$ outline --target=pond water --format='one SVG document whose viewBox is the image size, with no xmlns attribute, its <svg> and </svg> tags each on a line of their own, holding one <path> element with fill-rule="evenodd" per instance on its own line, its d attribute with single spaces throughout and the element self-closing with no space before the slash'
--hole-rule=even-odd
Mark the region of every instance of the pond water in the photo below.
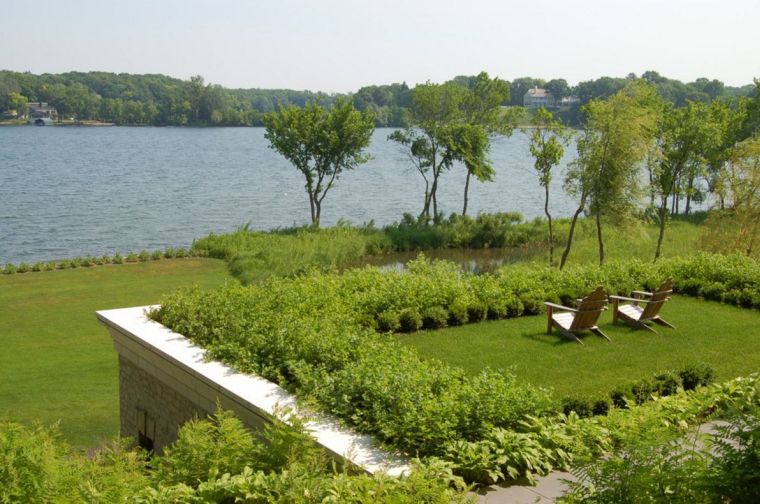
<svg viewBox="0 0 760 504">
<path fill-rule="evenodd" d="M 261 128 L 0 127 L 0 262 L 27 262 L 146 249 L 150 250 L 191 245 L 193 240 L 211 232 L 228 232 L 249 221 L 252 229 L 267 229 L 308 223 L 309 213 L 302 175 L 269 147 Z M 372 220 L 379 226 L 399 220 L 403 212 L 420 213 L 425 183 L 410 166 L 396 144 L 386 140 L 392 129 L 376 130 L 369 151 L 374 158 L 360 169 L 345 174 L 325 199 L 322 225 L 331 225 L 344 218 L 358 225 Z M 470 212 L 519 211 L 528 219 L 542 215 L 543 193 L 534 174 L 526 136 L 518 132 L 510 138 L 496 138 L 490 154 L 496 170 L 495 182 L 471 184 Z M 446 213 L 461 212 L 465 170 L 459 165 L 442 177 L 439 193 L 440 208 Z M 569 215 L 576 204 L 561 191 L 561 174 L 556 175 L 553 185 L 552 211 L 558 216 Z M 563 171 L 576 152 L 571 146 L 559 171 Z"/>
<path fill-rule="evenodd" d="M 424 255 L 430 259 L 442 259 L 458 264 L 463 271 L 476 274 L 489 273 L 493 272 L 502 266 L 531 259 L 544 252 L 544 249 L 537 247 L 513 247 L 511 248 L 467 249 L 440 249 L 424 251 Z M 406 251 L 404 252 L 396 252 L 384 255 L 368 256 L 358 261 L 343 265 L 344 269 L 369 265 L 377 267 L 383 270 L 394 271 L 404 271 L 407 262 L 417 258 L 421 252 L 415 251 Z"/>
</svg>

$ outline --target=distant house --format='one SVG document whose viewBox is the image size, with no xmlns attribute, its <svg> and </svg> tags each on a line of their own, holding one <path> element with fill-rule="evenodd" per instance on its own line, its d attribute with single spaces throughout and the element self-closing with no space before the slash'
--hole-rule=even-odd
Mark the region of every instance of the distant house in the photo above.
<svg viewBox="0 0 760 504">
<path fill-rule="evenodd" d="M 29 110 L 29 124 L 38 125 L 46 125 L 53 124 L 57 116 L 57 112 L 55 108 L 49 106 L 47 102 L 31 102 L 28 104 Z"/>
<path fill-rule="evenodd" d="M 545 89 L 536 87 L 530 89 L 523 95 L 523 106 L 527 108 L 536 108 L 543 107 L 550 108 L 555 107 L 556 101 L 552 94 Z"/>
</svg>

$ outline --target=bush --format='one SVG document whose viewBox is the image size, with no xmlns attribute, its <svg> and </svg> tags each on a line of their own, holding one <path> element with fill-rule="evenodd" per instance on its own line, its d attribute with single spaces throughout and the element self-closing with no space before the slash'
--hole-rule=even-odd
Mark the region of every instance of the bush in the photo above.
<svg viewBox="0 0 760 504">
<path fill-rule="evenodd" d="M 425 309 L 422 314 L 422 326 L 426 329 L 438 329 L 446 327 L 449 318 L 449 314 L 445 308 L 438 306 L 432 306 Z"/>
<path fill-rule="evenodd" d="M 448 310 L 449 314 L 447 322 L 448 322 L 448 325 L 453 326 L 463 325 L 467 323 L 469 318 L 468 311 L 468 307 L 460 303 L 454 303 L 449 306 Z"/>
<path fill-rule="evenodd" d="M 420 314 L 416 309 L 410 308 L 405 308 L 399 312 L 400 331 L 405 332 L 415 332 L 422 328 L 422 318 Z"/>
<path fill-rule="evenodd" d="M 126 263 L 135 263 L 139 261 L 139 257 L 138 256 L 135 252 L 131 251 L 130 251 L 126 257 L 125 260 Z"/>
<path fill-rule="evenodd" d="M 399 314 L 392 310 L 386 310 L 377 315 L 377 322 L 376 326 L 379 331 L 384 332 L 394 332 L 398 330 L 400 326 L 400 319 Z"/>
<path fill-rule="evenodd" d="M 117 252 L 112 256 L 111 261 L 114 264 L 120 264 L 124 263 L 124 258 L 121 254 Z"/>
<path fill-rule="evenodd" d="M 160 260 L 163 258 L 163 253 L 159 250 L 155 250 L 151 255 L 151 259 L 155 261 Z"/>
<path fill-rule="evenodd" d="M 592 401 L 591 410 L 593 415 L 597 416 L 601 415 L 605 415 L 609 412 L 610 406 L 610 401 L 605 398 L 600 398 Z"/>
<path fill-rule="evenodd" d="M 14 264 L 8 263 L 7 263 L 3 269 L 3 274 L 9 275 L 17 272 L 17 268 Z"/>
<path fill-rule="evenodd" d="M 149 252 L 145 250 L 142 250 L 138 255 L 138 260 L 141 262 L 146 262 L 150 260 L 151 256 Z"/>
<path fill-rule="evenodd" d="M 713 382 L 715 373 L 713 368 L 706 364 L 690 364 L 683 369 L 678 373 L 684 389 L 687 390 L 693 390 L 700 386 L 710 385 Z"/>
<path fill-rule="evenodd" d="M 28 263 L 24 262 L 23 262 L 19 264 L 17 269 L 17 273 L 25 273 L 31 271 L 31 267 Z"/>
<path fill-rule="evenodd" d="M 467 307 L 467 311 L 468 321 L 471 323 L 476 323 L 482 321 L 486 318 L 487 312 L 488 311 L 487 306 L 484 302 L 478 301 L 472 303 Z"/>
<path fill-rule="evenodd" d="M 591 400 L 587 398 L 577 397 L 569 397 L 562 400 L 562 410 L 565 415 L 569 415 L 571 412 L 575 412 L 580 418 L 585 418 L 591 416 L 593 412 L 593 405 Z"/>
<path fill-rule="evenodd" d="M 678 374 L 671 372 L 666 372 L 654 376 L 653 391 L 661 396 L 667 396 L 675 394 L 682 385 L 682 382 Z"/>
</svg>

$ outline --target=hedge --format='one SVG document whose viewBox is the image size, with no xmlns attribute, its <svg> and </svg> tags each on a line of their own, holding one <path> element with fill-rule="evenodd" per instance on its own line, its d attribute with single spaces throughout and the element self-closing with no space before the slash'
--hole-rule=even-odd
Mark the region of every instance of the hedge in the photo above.
<svg viewBox="0 0 760 504">
<path fill-rule="evenodd" d="M 361 431 L 411 455 L 452 458 L 452 443 L 485 443 L 499 429 L 518 432 L 526 418 L 550 414 L 557 406 L 550 403 L 548 391 L 518 382 L 509 371 L 487 369 L 473 377 L 443 363 L 421 358 L 415 351 L 376 331 L 378 327 L 389 330 L 422 326 L 435 327 L 483 313 L 491 317 L 510 317 L 541 312 L 545 300 L 568 303 L 602 283 L 610 293 L 627 293 L 635 289 L 654 289 L 666 276 L 673 276 L 678 290 L 708 297 L 720 286 L 727 292 L 742 292 L 751 299 L 760 299 L 760 266 L 750 258 L 701 255 L 652 263 L 636 261 L 609 264 L 604 267 L 580 266 L 561 271 L 517 266 L 504 267 L 494 274 L 477 276 L 464 273 L 451 263 L 421 259 L 411 262 L 406 272 L 383 272 L 375 268 L 354 269 L 344 274 L 313 272 L 294 278 L 271 279 L 261 285 L 246 287 L 231 285 L 213 291 L 183 290 L 167 296 L 152 317 L 209 350 L 210 355 L 245 372 L 258 374 L 311 401 Z M 720 295 L 721 301 L 738 301 L 744 297 Z M 563 460 L 558 454 L 553 463 Z"/>
</svg>

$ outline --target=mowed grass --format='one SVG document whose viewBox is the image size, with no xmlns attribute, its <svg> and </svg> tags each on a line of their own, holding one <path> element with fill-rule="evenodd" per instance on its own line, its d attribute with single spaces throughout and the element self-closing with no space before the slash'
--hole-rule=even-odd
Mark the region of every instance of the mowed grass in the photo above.
<svg viewBox="0 0 760 504">
<path fill-rule="evenodd" d="M 417 349 L 422 356 L 441 360 L 463 368 L 468 372 L 475 373 L 487 366 L 494 368 L 512 368 L 519 378 L 537 385 L 552 387 L 558 399 L 567 396 L 603 396 L 616 387 L 668 370 L 680 368 L 689 363 L 706 362 L 715 369 L 719 380 L 760 372 L 760 312 L 677 295 L 662 310 L 662 316 L 676 326 L 678 330 L 657 326 L 658 334 L 612 324 L 610 311 L 603 313 L 599 327 L 611 338 L 611 342 L 590 333 L 581 333 L 584 346 L 564 338 L 555 329 L 550 336 L 546 331 L 546 315 L 534 316 L 475 324 L 398 336 L 399 340 Z"/>
<path fill-rule="evenodd" d="M 197 285 L 204 288 L 220 285 L 230 278 L 224 261 L 194 258 L 0 276 L 0 419 L 10 419 L 27 423 L 37 421 L 47 424 L 60 421 L 60 430 L 67 441 L 76 446 L 91 446 L 118 433 L 119 421 L 117 356 L 106 328 L 96 321 L 95 310 L 142 305 L 156 303 L 162 294 L 182 286 Z"/>
</svg>

